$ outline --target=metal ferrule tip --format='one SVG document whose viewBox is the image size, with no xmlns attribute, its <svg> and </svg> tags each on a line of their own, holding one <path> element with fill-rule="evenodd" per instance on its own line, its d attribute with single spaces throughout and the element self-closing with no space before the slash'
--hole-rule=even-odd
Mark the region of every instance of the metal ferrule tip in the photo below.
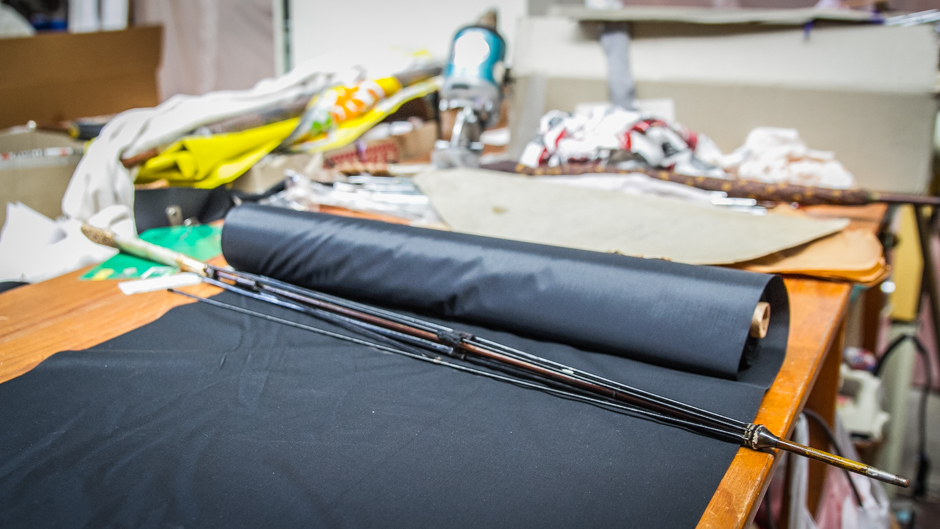
<svg viewBox="0 0 940 529">
<path fill-rule="evenodd" d="M 887 483 L 907 488 L 910 483 L 909 479 L 877 469 L 878 468 L 869 467 L 865 472 L 865 474 L 874 479 Z"/>
</svg>

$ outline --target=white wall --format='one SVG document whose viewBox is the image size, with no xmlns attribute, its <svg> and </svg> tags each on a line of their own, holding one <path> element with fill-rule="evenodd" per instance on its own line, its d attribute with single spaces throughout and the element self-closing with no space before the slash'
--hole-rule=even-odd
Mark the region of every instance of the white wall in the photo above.
<svg viewBox="0 0 940 529">
<path fill-rule="evenodd" d="M 893 27 L 858 25 L 817 28 L 806 39 L 800 27 L 771 28 L 759 30 L 744 25 L 738 34 L 734 29 L 687 26 L 678 26 L 674 33 L 652 34 L 641 25 L 636 24 L 631 47 L 631 67 L 636 81 L 690 82 L 808 88 L 830 90 L 919 94 L 936 92 L 937 83 L 937 53 L 936 36 L 931 26 Z M 590 26 L 580 26 L 576 21 L 561 17 L 532 17 L 523 22 L 515 51 L 515 76 L 538 74 L 579 79 L 605 78 L 607 68 L 604 52 Z"/>
<path fill-rule="evenodd" d="M 348 0 L 341 2 L 322 0 L 290 0 L 292 64 L 296 65 L 305 60 L 319 55 L 352 47 L 360 48 L 364 47 L 386 50 L 391 47 L 399 47 L 409 51 L 426 50 L 439 57 L 446 57 L 451 40 L 457 29 L 473 22 L 489 8 L 494 7 L 499 10 L 499 31 L 508 42 L 507 58 L 512 56 L 517 22 L 526 12 L 527 0 L 465 0 L 458 2 L 445 2 L 434 0 L 410 0 L 406 2 L 395 2 L 384 0 Z M 273 0 L 276 4 L 282 0 Z"/>
<path fill-rule="evenodd" d="M 247 89 L 260 80 L 275 75 L 275 56 L 271 0 L 134 0 L 135 23 L 144 25 L 157 24 L 165 26 L 161 68 L 158 76 L 162 101 L 175 94 L 201 94 L 216 90 Z"/>
</svg>

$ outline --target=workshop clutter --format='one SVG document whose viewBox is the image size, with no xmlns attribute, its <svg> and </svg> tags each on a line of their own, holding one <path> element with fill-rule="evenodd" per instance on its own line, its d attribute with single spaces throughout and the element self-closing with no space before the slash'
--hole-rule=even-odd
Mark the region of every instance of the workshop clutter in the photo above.
<svg viewBox="0 0 940 529">
<path fill-rule="evenodd" d="M 530 167 L 553 166 L 576 163 L 597 163 L 620 169 L 668 168 L 680 173 L 696 176 L 722 176 L 725 172 L 719 167 L 721 152 L 707 136 L 695 133 L 676 123 L 670 123 L 658 117 L 630 110 L 608 107 L 594 107 L 587 110 L 570 114 L 558 111 L 550 111 L 541 118 L 537 135 L 525 148 L 519 163 Z"/>
<path fill-rule="evenodd" d="M 777 183 L 789 183 L 803 185 L 837 188 L 851 188 L 856 187 L 855 177 L 835 158 L 834 152 L 810 149 L 801 138 L 798 131 L 793 129 L 766 127 L 757 127 L 749 133 L 744 144 L 729 155 L 722 158 L 722 167 L 731 174 L 743 179 Z"/>
<path fill-rule="evenodd" d="M 531 17 L 519 26 L 532 33 L 501 36 L 493 14 L 460 29 L 432 20 L 452 37 L 448 56 L 442 38 L 381 19 L 388 27 L 440 45 L 438 62 L 420 54 L 385 58 L 392 39 L 359 27 L 369 46 L 352 54 L 334 36 L 317 35 L 329 53 L 307 60 L 292 37 L 281 67 L 292 71 L 247 89 L 178 97 L 114 116 L 88 145 L 0 148 L 0 183 L 30 172 L 29 195 L 45 195 L 66 184 L 59 162 L 77 164 L 63 208 L 43 216 L 21 204 L 8 207 L 10 218 L 0 238 L 1 277 L 36 282 L 108 257 L 115 249 L 88 245 L 103 240 L 126 252 L 72 278 L 91 281 L 153 278 L 181 270 L 205 274 L 187 285 L 233 287 L 221 296 L 185 307 L 185 333 L 166 333 L 175 315 L 120 343 L 154 342 L 146 331 L 184 339 L 161 350 L 170 360 L 193 351 L 194 327 L 219 328 L 227 337 L 252 311 L 260 316 L 244 333 L 281 335 L 259 326 L 283 322 L 293 331 L 321 331 L 316 320 L 339 328 L 312 340 L 344 340 L 342 357 L 360 363 L 350 342 L 569 397 L 603 398 L 571 416 L 587 422 L 554 452 L 580 454 L 587 431 L 626 459 L 613 467 L 605 454 L 584 460 L 588 486 L 599 475 L 642 485 L 635 492 L 613 482 L 610 502 L 585 501 L 584 510 L 645 525 L 692 526 L 701 516 L 715 483 L 727 476 L 714 498 L 731 498 L 740 521 L 705 525 L 731 526 L 749 523 L 759 497 L 725 496 L 725 486 L 760 462 L 741 465 L 737 445 L 764 450 L 809 443 L 808 426 L 789 397 L 814 391 L 834 400 L 837 370 L 819 367 L 838 362 L 842 340 L 879 341 L 869 324 L 891 288 L 886 217 L 895 204 L 939 207 L 940 198 L 909 194 L 913 178 L 886 194 L 859 150 L 891 162 L 916 157 L 895 145 L 909 143 L 910 115 L 886 103 L 888 88 L 905 95 L 917 86 L 866 85 L 830 66 L 846 59 L 824 45 L 830 30 L 859 30 L 845 22 L 782 28 L 780 20 L 751 22 L 726 39 L 729 21 L 684 30 L 659 22 L 597 19 L 614 13 L 571 13 L 562 17 Z M 900 405 L 884 410 L 874 355 L 863 372 L 843 368 L 839 412 L 847 430 L 872 443 L 903 441 Z M 837 524 L 819 509 L 820 528 L 838 526 L 855 499 L 860 517 L 872 502 L 887 514 L 883 494 L 866 494 L 851 476 L 827 491 Z M 408 441 L 410 422 L 390 400 L 386 409 L 351 403 L 385 425 L 372 429 Z M 364 305 L 371 301 L 475 326 L 472 334 Z M 806 518 L 806 464 L 792 462 L 787 493 Z M 429 451 L 411 442 L 413 460 L 393 460 L 372 488 L 383 490 Z M 476 267 L 501 312 L 464 310 L 481 298 L 467 270 Z M 561 504 L 558 515 L 542 516 L 542 525 L 586 525 L 581 512 Z M 597 376 L 558 365 L 565 356 L 599 359 Z M 403 380 L 374 369 L 375 380 L 357 380 L 384 395 Z M 210 332 L 205 343 L 222 347 L 208 367 L 233 366 L 231 349 Z M 682 483 L 687 515 L 677 522 L 668 483 Z M 515 334 L 507 345 L 477 341 L 490 327 Z M 661 325 L 637 325 L 638 318 L 597 301 L 605 296 Z M 272 304 L 275 311 L 300 309 L 296 321 L 265 318 L 260 308 Z M 555 278 L 561 303 L 539 302 L 546 278 Z M 557 431 L 536 429 L 502 443 L 558 438 Z M 330 461 L 354 461 L 363 444 L 326 442 L 353 450 Z M 233 323 L 208 313 L 206 326 L 192 315 L 233 308 Z M 564 345 L 544 360 L 529 353 L 528 339 L 537 348 Z M 906 486 L 907 479 L 871 470 L 869 476 Z M 302 365 L 343 383 L 341 370 Z M 186 255 L 196 263 L 148 249 L 144 242 Z M 538 450 L 506 450 L 507 456 L 545 458 Z M 131 254 L 163 259 L 155 266 L 127 261 Z M 605 371 L 630 374 L 637 381 L 611 382 Z M 855 116 L 884 121 L 884 127 L 860 126 Z M 863 291 L 864 312 L 845 308 Z M 193 254 L 197 241 L 214 243 L 206 255 Z M 763 473 L 748 490 L 770 490 Z M 136 282 L 121 291 L 168 287 Z M 868 46 L 852 52 L 878 63 Z M 297 362 L 335 360 L 302 353 Z M 284 442 L 269 455 L 293 456 Z M 252 299 L 234 305 L 225 300 L 240 293 Z M 469 393 L 443 385 L 459 402 Z M 933 54 L 925 77 L 936 81 Z M 683 428 L 672 436 L 658 430 L 671 425 Z M 883 54 L 899 56 L 904 40 Z M 220 255 L 223 216 L 227 251 Z M 290 406 L 310 401 L 303 390 Z M 137 325 L 141 315 L 118 309 Z M 455 419 L 473 421 L 491 419 L 464 414 Z M 600 475 L 590 464 L 617 469 Z M 831 405 L 821 423 L 834 423 Z M 825 461 L 838 459 L 799 447 Z M 788 355 L 787 340 L 803 349 Z M 859 332 L 845 320 L 864 320 Z M 289 28 L 317 27 L 294 20 Z M 441 436 L 422 435 L 434 447 Z M 310 339 L 284 335 L 291 344 Z M 898 163 L 896 173 L 916 172 Z M 440 432 L 459 431 L 451 421 Z"/>
<path fill-rule="evenodd" d="M 795 129 L 760 127 L 751 130 L 743 146 L 725 156 L 708 136 L 690 130 L 682 125 L 650 114 L 608 106 L 594 106 L 572 113 L 550 111 L 541 118 L 536 137 L 528 143 L 519 161 L 523 165 L 534 168 L 576 164 L 596 164 L 620 170 L 668 169 L 682 175 L 745 179 L 771 183 L 783 183 L 844 189 L 856 187 L 854 176 L 836 159 L 833 152 L 810 149 Z"/>
<path fill-rule="evenodd" d="M 279 150 L 294 152 L 321 152 L 342 147 L 349 144 L 400 109 L 407 102 L 427 96 L 439 90 L 441 65 L 424 57 L 418 57 L 404 70 L 390 76 L 375 79 L 357 78 L 354 83 L 338 84 L 312 96 L 295 128 L 279 146 Z"/>
<path fill-rule="evenodd" d="M 380 79 L 364 81 L 354 86 L 339 86 L 326 91 L 322 96 L 315 96 L 311 101 L 311 119 L 309 128 L 303 133 L 308 136 L 314 136 L 326 133 L 338 126 L 338 124 L 360 115 L 373 107 L 380 100 L 396 92 L 401 88 L 401 84 L 393 76 Z"/>
<path fill-rule="evenodd" d="M 436 88 L 435 82 L 429 80 L 440 72 L 440 66 L 419 66 L 406 71 L 412 90 L 403 93 L 403 82 L 394 76 L 368 80 L 363 72 L 352 82 L 334 84 L 313 94 L 305 106 L 299 107 L 293 101 L 257 112 L 254 118 L 246 119 L 251 113 L 198 129 L 167 146 L 152 149 L 142 156 L 123 159 L 123 165 L 133 167 L 142 161 L 134 182 L 141 185 L 165 180 L 168 185 L 180 185 L 198 188 L 212 188 L 232 182 L 271 152 L 322 152 L 345 147 L 393 113 L 406 102 L 423 96 Z"/>
</svg>

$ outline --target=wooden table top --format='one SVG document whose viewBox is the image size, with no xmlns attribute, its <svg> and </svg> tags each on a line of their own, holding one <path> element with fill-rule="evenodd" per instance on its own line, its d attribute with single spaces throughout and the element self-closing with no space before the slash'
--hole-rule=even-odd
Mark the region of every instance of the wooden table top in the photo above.
<svg viewBox="0 0 940 529">
<path fill-rule="evenodd" d="M 115 281 L 78 281 L 84 269 L 43 282 L 18 288 L 0 295 L 0 383 L 27 372 L 46 358 L 60 351 L 86 349 L 156 320 L 172 308 L 194 301 L 165 291 L 127 296 L 121 293 Z M 785 278 L 791 305 L 791 329 L 786 359 L 774 383 L 764 397 L 755 422 L 766 425 L 775 434 L 786 435 L 806 402 L 828 350 L 836 340 L 847 309 L 851 288 L 849 284 L 800 278 Z M 719 528 L 745 527 L 768 485 L 774 466 L 774 456 L 741 448 L 738 452 L 706 510 L 698 527 Z M 186 289 L 204 296 L 215 294 L 219 290 L 206 284 Z M 885 213 L 882 209 L 862 216 L 866 226 Z"/>
</svg>

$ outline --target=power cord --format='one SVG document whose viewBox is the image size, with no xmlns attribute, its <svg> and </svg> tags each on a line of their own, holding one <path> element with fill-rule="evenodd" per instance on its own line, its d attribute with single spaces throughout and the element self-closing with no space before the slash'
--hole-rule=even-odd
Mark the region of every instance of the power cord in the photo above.
<svg viewBox="0 0 940 529">
<path fill-rule="evenodd" d="M 888 346 L 876 365 L 874 375 L 880 378 L 886 362 L 891 355 L 904 341 L 909 340 L 913 342 L 918 353 L 922 358 L 925 374 L 925 383 L 922 391 L 919 410 L 917 469 L 912 496 L 915 500 L 923 498 L 927 495 L 928 480 L 931 464 L 926 452 L 926 427 L 927 421 L 926 410 L 930 389 L 933 385 L 932 376 L 932 366 L 930 356 L 924 345 L 916 335 L 910 334 L 902 334 L 893 340 Z"/>
<path fill-rule="evenodd" d="M 843 453 L 831 429 L 823 417 L 813 410 L 804 409 L 802 413 L 808 418 L 814 421 L 825 433 L 836 455 L 844 457 Z M 863 503 L 862 498 L 848 470 L 844 470 L 846 477 L 854 495 L 858 506 L 863 507 Z"/>
</svg>

